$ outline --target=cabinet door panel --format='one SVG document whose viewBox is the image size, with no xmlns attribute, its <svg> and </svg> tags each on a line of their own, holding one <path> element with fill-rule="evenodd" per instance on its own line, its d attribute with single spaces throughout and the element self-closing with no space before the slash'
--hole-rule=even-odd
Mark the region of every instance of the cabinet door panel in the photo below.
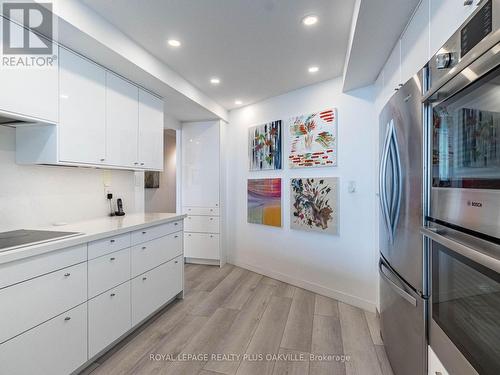
<svg viewBox="0 0 500 375">
<path fill-rule="evenodd" d="M 138 167 L 138 155 L 137 151 L 138 143 L 138 114 L 139 116 L 138 88 L 132 84 L 117 76 L 107 71 L 106 76 L 106 154 L 107 164 L 119 166 L 123 166 Z"/>
<path fill-rule="evenodd" d="M 88 302 L 89 340 L 89 358 L 93 357 L 126 332 L 131 328 L 130 282 L 127 282 L 93 299 Z"/>
<path fill-rule="evenodd" d="M 14 113 L 14 114 L 37 118 L 45 121 L 57 123 L 58 119 L 58 66 L 56 58 L 52 66 L 36 67 L 2 67 L 0 70 L 0 110 Z M 18 39 L 22 38 L 24 29 L 20 26 L 12 22 L 2 19 L 11 29 L 11 37 L 15 38 L 14 42 Z M 3 49 L 3 27 L 0 27 L 0 50 Z M 53 44 L 53 55 L 57 57 L 58 51 L 57 45 Z M 39 38 L 32 34 L 31 34 L 31 38 Z M 8 58 L 9 54 L 3 57 Z"/>
<path fill-rule="evenodd" d="M 0 345 L 0 374 L 19 375 L 47 374 L 54 375 L 66 375 L 71 373 L 87 361 L 87 302 L 64 313 L 5 343 Z"/>
<path fill-rule="evenodd" d="M 59 159 L 62 161 L 82 163 L 101 164 L 106 162 L 105 145 L 106 127 L 105 129 L 106 111 L 105 105 L 106 97 L 105 80 L 106 74 L 104 69 L 89 61 L 63 48 L 60 48 L 60 115 L 59 138 Z"/>
<path fill-rule="evenodd" d="M 191 233 L 184 233 L 184 254 L 186 258 L 194 258 L 216 260 L 220 260 L 220 249 L 219 234 Z"/>
<path fill-rule="evenodd" d="M 159 170 L 163 170 L 163 101 L 143 90 L 139 90 L 139 114 L 138 151 L 140 166 L 141 168 Z"/>
<path fill-rule="evenodd" d="M 182 192 L 183 206 L 202 207 L 218 207 L 219 201 L 220 155 L 219 156 L 220 136 L 219 120 L 208 122 L 186 123 L 182 125 L 182 145 L 181 149 L 182 155 Z"/>
</svg>

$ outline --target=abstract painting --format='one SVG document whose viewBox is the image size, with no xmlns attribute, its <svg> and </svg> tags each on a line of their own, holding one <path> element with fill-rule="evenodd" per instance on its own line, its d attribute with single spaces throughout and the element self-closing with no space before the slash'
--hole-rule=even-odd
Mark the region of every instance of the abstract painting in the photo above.
<svg viewBox="0 0 500 375">
<path fill-rule="evenodd" d="M 160 180 L 160 172 L 156 171 L 145 171 L 145 176 L 144 174 L 145 182 L 145 188 L 159 188 Z"/>
<path fill-rule="evenodd" d="M 282 141 L 281 120 L 268 123 L 250 128 L 248 136 L 249 148 L 250 171 L 259 170 L 274 170 L 282 168 Z"/>
<path fill-rule="evenodd" d="M 288 124 L 288 128 L 290 140 L 290 145 L 289 164 L 290 168 L 337 166 L 337 109 L 329 109 L 324 111 L 290 118 Z"/>
<path fill-rule="evenodd" d="M 272 226 L 281 227 L 281 178 L 270 178 L 266 179 L 248 179 L 247 196 L 247 221 L 250 223 L 260 224 Z"/>
<path fill-rule="evenodd" d="M 320 177 L 318 178 L 299 178 L 291 179 L 291 193 L 290 212 L 291 228 L 296 229 L 310 231 L 315 231 L 332 234 L 338 234 L 338 178 L 328 177 Z"/>
</svg>

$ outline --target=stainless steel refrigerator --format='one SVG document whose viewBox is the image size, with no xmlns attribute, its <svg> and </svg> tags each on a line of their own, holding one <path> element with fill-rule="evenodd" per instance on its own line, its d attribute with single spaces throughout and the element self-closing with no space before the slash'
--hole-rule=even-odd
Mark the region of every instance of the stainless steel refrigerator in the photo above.
<svg viewBox="0 0 500 375">
<path fill-rule="evenodd" d="M 428 293 L 427 288 L 423 240 L 419 230 L 423 223 L 424 199 L 423 179 L 424 132 L 422 122 L 422 72 L 411 79 L 395 93 L 380 114 L 380 165 L 379 186 L 380 208 L 380 235 L 379 239 L 380 257 L 379 267 L 380 277 L 380 309 L 381 333 L 389 360 L 396 375 L 425 375 L 427 370 L 426 315 Z"/>
</svg>

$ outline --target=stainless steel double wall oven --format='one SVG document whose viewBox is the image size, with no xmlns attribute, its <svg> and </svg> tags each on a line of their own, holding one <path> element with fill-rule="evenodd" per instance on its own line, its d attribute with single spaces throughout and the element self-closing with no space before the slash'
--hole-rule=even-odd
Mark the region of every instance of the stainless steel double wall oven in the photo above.
<svg viewBox="0 0 500 375">
<path fill-rule="evenodd" d="M 500 375 L 500 29 L 500 0 L 488 0 L 481 3 L 479 8 L 430 61 L 428 71 L 430 87 L 425 96 L 426 114 L 430 126 L 429 167 L 430 208 L 426 226 L 422 231 L 427 238 L 430 257 L 429 344 L 452 375 L 468 375 L 475 374 Z"/>
</svg>

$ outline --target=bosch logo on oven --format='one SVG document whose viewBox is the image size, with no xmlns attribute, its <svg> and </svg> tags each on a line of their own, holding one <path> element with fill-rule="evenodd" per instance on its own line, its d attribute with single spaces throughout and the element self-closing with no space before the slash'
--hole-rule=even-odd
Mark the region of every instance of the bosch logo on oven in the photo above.
<svg viewBox="0 0 500 375">
<path fill-rule="evenodd" d="M 467 204 L 468 206 L 481 208 L 483 206 L 482 202 L 472 201 L 468 201 Z"/>
</svg>

